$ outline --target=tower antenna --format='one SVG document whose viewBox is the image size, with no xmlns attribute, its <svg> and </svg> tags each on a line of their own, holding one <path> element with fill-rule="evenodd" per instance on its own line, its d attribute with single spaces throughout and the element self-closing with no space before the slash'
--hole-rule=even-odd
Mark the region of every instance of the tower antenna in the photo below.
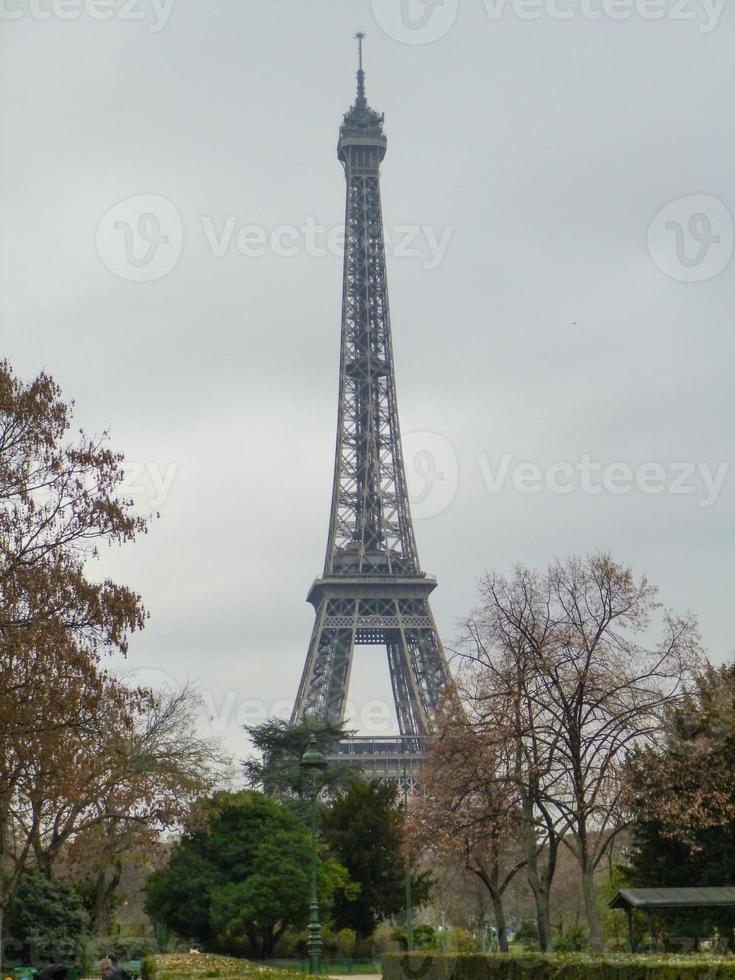
<svg viewBox="0 0 735 980">
<path fill-rule="evenodd" d="M 366 36 L 365 32 L 358 32 L 354 35 L 358 42 L 358 60 L 357 83 L 357 95 L 358 101 L 364 102 L 365 98 L 365 75 L 363 67 L 363 42 Z"/>
</svg>

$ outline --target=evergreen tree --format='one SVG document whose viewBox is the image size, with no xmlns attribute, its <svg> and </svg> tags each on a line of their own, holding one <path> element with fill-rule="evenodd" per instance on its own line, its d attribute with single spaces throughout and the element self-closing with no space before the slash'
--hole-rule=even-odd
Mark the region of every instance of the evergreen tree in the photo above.
<svg viewBox="0 0 735 980">
<path fill-rule="evenodd" d="M 669 714 L 660 747 L 635 754 L 630 762 L 628 774 L 634 817 L 631 832 L 628 877 L 633 885 L 655 887 L 700 886 L 735 886 L 735 683 L 735 666 L 706 669 L 698 679 L 695 688 L 681 705 Z M 715 926 L 727 933 L 735 928 L 735 913 L 731 912 L 682 917 L 669 920 L 669 932 L 678 930 L 685 935 L 703 935 Z"/>
<path fill-rule="evenodd" d="M 337 926 L 354 929 L 359 938 L 369 936 L 381 919 L 396 915 L 405 909 L 405 888 L 406 860 L 403 853 L 403 842 L 405 813 L 398 799 L 398 786 L 373 780 L 357 782 L 336 798 L 331 808 L 325 812 L 322 822 L 323 839 L 333 854 L 346 868 L 352 881 L 361 887 L 358 896 L 349 900 L 338 894 L 335 899 L 334 918 Z M 424 872 L 412 876 L 413 903 L 418 907 L 427 900 L 430 888 L 430 876 Z"/>
<path fill-rule="evenodd" d="M 327 789 L 332 793 L 351 784 L 358 775 L 351 767 L 328 765 L 320 775 L 318 785 L 313 785 L 313 776 L 302 771 L 301 760 L 313 734 L 320 751 L 326 755 L 331 751 L 335 743 L 350 736 L 343 723 L 317 719 L 309 719 L 293 724 L 274 718 L 256 726 L 244 726 L 257 755 L 243 762 L 243 770 L 248 786 L 291 804 L 297 810 L 305 808 L 299 806 L 299 801 L 308 800 L 314 791 Z"/>
<path fill-rule="evenodd" d="M 60 881 L 48 878 L 37 871 L 23 873 L 7 910 L 5 959 L 26 963 L 69 963 L 78 961 L 80 943 L 89 923 L 82 901 L 73 888 Z"/>
</svg>

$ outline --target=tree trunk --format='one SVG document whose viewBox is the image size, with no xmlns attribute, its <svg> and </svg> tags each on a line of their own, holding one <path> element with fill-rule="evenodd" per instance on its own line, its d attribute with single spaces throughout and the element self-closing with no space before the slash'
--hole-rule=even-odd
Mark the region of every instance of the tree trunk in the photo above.
<svg viewBox="0 0 735 980">
<path fill-rule="evenodd" d="M 508 953 L 508 933 L 502 896 L 491 893 L 491 901 L 498 939 L 498 945 L 500 952 Z"/>
<path fill-rule="evenodd" d="M 593 951 L 602 952 L 604 945 L 602 929 L 597 906 L 593 875 L 593 871 L 586 856 L 583 852 L 580 856 L 580 864 L 583 898 L 588 925 L 590 946 Z"/>
<path fill-rule="evenodd" d="M 549 874 L 542 874 L 539 870 L 539 852 L 538 839 L 534 822 L 532 805 L 524 799 L 523 804 L 527 829 L 526 836 L 527 878 L 533 894 L 536 908 L 536 915 L 539 938 L 539 945 L 542 952 L 547 952 L 550 947 L 550 938 L 551 932 L 550 921 Z"/>
<path fill-rule="evenodd" d="M 112 876 L 110 880 L 107 879 L 107 866 L 102 866 L 98 870 L 91 914 L 91 929 L 94 934 L 108 934 L 112 929 L 114 907 L 113 901 L 122 876 L 122 865 L 119 860 L 112 863 Z"/>
<path fill-rule="evenodd" d="M 534 897 L 539 938 L 539 947 L 542 952 L 548 952 L 550 948 L 551 931 L 550 918 L 550 901 L 549 890 L 537 875 L 534 882 L 529 875 L 529 881 Z"/>
<path fill-rule="evenodd" d="M 262 942 L 256 930 L 252 929 L 246 931 L 246 935 L 252 951 L 253 959 L 257 960 L 262 958 Z"/>
<path fill-rule="evenodd" d="M 36 867 L 39 872 L 46 878 L 50 880 L 53 878 L 53 861 L 51 855 L 47 852 L 40 851 L 35 853 Z"/>
<path fill-rule="evenodd" d="M 508 941 L 506 921 L 503 900 L 503 891 L 498 882 L 498 869 L 496 864 L 491 874 L 481 863 L 476 867 L 466 866 L 478 876 L 485 886 L 490 896 L 498 937 L 499 949 L 503 952 L 508 952 Z"/>
<path fill-rule="evenodd" d="M 0 976 L 2 976 L 2 966 L 4 958 L 5 938 L 3 932 L 3 923 L 5 910 L 13 894 L 15 873 L 14 862 L 11 857 L 12 851 L 10 844 L 12 836 L 9 817 L 9 799 L 4 794 L 0 801 Z"/>
</svg>

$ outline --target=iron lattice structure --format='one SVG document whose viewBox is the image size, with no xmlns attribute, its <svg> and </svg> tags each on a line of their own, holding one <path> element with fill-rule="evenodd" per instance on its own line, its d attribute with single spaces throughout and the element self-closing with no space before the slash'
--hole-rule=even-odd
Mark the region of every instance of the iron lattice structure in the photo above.
<svg viewBox="0 0 735 980">
<path fill-rule="evenodd" d="M 450 676 L 428 600 L 437 582 L 421 571 L 410 512 L 399 425 L 387 284 L 379 170 L 387 148 L 382 116 L 367 106 L 360 34 L 360 52 L 356 101 L 343 118 L 336 152 L 346 175 L 346 206 L 338 425 L 331 515 L 323 575 L 314 582 L 307 598 L 317 612 L 308 654 L 292 716 L 294 723 L 308 717 L 344 721 L 355 644 L 386 647 L 401 740 L 384 740 L 387 754 L 416 755 L 417 739 L 431 735 L 436 704 Z M 354 749 L 342 748 L 342 755 L 355 755 Z"/>
</svg>

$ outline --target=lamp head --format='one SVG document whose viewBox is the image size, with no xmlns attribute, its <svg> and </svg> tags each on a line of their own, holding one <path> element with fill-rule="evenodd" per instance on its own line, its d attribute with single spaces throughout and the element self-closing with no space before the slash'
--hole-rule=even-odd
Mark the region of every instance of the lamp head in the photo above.
<svg viewBox="0 0 735 980">
<path fill-rule="evenodd" d="M 301 758 L 300 764 L 302 769 L 309 770 L 322 770 L 326 768 L 327 761 L 324 755 L 320 750 L 317 743 L 316 736 L 313 732 L 309 738 L 309 743 Z"/>
</svg>

